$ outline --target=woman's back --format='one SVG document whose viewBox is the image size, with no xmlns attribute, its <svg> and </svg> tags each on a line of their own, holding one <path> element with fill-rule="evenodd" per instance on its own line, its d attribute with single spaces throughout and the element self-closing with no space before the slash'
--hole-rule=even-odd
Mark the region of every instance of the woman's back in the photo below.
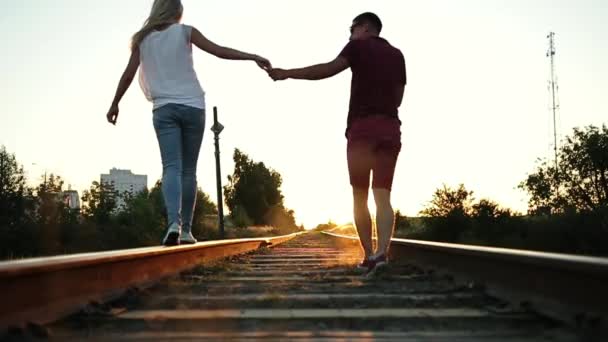
<svg viewBox="0 0 608 342">
<path fill-rule="evenodd" d="M 153 31 L 147 35 L 139 45 L 140 57 L 139 83 L 147 99 L 153 102 L 155 109 L 170 103 L 181 104 L 203 109 L 205 108 L 204 94 L 193 67 L 192 46 L 190 40 L 192 27 L 180 24 L 173 24 L 161 31 Z"/>
</svg>

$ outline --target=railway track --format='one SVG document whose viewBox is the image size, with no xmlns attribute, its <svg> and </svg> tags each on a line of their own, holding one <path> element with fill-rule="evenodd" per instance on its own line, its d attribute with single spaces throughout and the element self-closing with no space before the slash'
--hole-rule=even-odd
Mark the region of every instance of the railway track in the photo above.
<svg viewBox="0 0 608 342">
<path fill-rule="evenodd" d="M 145 286 L 137 286 L 105 303 L 91 304 L 63 319 L 42 324 L 32 323 L 9 329 L 3 337 L 7 340 L 21 341 L 37 337 L 62 341 L 156 341 L 160 340 L 265 341 L 293 340 L 356 341 L 563 341 L 600 340 L 597 331 L 582 330 L 560 319 L 565 313 L 559 310 L 558 319 L 530 305 L 520 305 L 519 296 L 526 296 L 520 290 L 508 292 L 497 290 L 507 301 L 495 298 L 493 285 L 485 285 L 462 272 L 484 271 L 472 261 L 458 261 L 457 253 L 451 255 L 440 248 L 445 245 L 408 245 L 407 241 L 395 241 L 392 246 L 393 262 L 373 279 L 364 279 L 354 267 L 361 257 L 359 249 L 352 239 L 318 233 L 309 233 L 265 243 L 257 242 L 257 247 L 249 246 L 250 252 L 211 261 Z M 434 263 L 444 263 L 433 253 L 440 253 L 455 264 L 457 276 L 442 272 Z M 235 246 L 227 247 L 229 253 L 218 247 L 216 256 L 242 253 Z M 473 249 L 460 253 L 481 258 Z M 494 256 L 495 268 L 505 267 Z M 492 280 L 501 280 L 498 276 L 488 273 Z M 589 311 L 600 315 L 595 305 Z"/>
</svg>

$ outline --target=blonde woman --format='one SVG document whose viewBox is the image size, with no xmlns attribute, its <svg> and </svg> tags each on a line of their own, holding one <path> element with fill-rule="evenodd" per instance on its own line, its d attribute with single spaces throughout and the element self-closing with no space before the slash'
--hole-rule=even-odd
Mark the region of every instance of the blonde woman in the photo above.
<svg viewBox="0 0 608 342">
<path fill-rule="evenodd" d="M 270 62 L 265 58 L 218 45 L 209 40 L 195 28 L 181 23 L 183 8 L 180 0 L 155 0 L 148 18 L 140 31 L 133 35 L 131 47 L 132 52 L 127 66 L 119 82 L 114 99 L 107 113 L 107 121 L 115 125 L 119 112 L 119 102 L 132 82 L 139 67 L 139 83 L 147 99 L 153 103 L 153 123 L 160 149 L 163 168 L 162 189 L 168 217 L 168 229 L 161 243 L 166 246 L 197 243 L 191 231 L 192 220 L 197 190 L 196 172 L 197 162 L 205 125 L 205 96 L 193 66 L 192 45 L 223 59 L 255 61 L 262 69 L 270 69 Z"/>
</svg>

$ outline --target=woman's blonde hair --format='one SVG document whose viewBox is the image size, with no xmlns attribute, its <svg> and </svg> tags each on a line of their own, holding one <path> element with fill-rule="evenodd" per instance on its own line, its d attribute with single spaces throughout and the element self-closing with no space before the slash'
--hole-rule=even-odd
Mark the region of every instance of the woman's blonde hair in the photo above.
<svg viewBox="0 0 608 342">
<path fill-rule="evenodd" d="M 154 0 L 150 14 L 143 26 L 138 32 L 133 35 L 131 43 L 131 49 L 136 49 L 146 36 L 154 30 L 165 25 L 172 24 L 179 21 L 183 13 L 183 8 L 181 0 Z"/>
</svg>

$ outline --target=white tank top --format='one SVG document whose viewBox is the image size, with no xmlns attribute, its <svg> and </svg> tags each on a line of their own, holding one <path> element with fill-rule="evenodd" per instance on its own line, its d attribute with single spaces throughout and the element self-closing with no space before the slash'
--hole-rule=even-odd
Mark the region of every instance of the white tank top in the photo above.
<svg viewBox="0 0 608 342">
<path fill-rule="evenodd" d="M 192 27 L 180 24 L 174 24 L 162 31 L 154 31 L 147 35 L 140 44 L 140 58 L 139 83 L 147 99 L 152 102 L 154 110 L 169 103 L 182 104 L 198 108 L 205 109 L 205 103 L 204 92 L 199 82 L 193 66 L 192 47 L 190 40 Z"/>
</svg>

